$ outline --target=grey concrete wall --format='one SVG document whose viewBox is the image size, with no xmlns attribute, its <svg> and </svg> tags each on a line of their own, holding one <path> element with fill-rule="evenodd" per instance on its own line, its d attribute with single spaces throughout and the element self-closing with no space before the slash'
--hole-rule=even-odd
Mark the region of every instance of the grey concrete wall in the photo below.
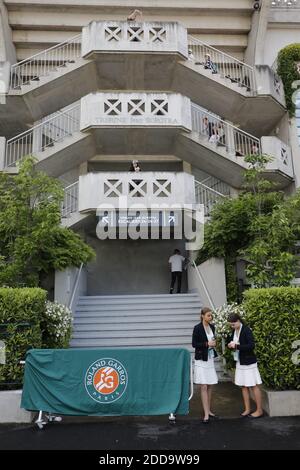
<svg viewBox="0 0 300 470">
<path fill-rule="evenodd" d="M 14 45 L 12 39 L 12 33 L 9 24 L 8 16 L 6 7 L 3 1 L 0 0 L 0 62 L 3 61 L 3 62 L 7 61 L 11 63 L 11 64 L 16 63 L 16 53 Z"/>
<path fill-rule="evenodd" d="M 54 297 L 55 301 L 67 306 L 69 305 L 79 269 L 74 267 L 75 268 L 70 268 L 64 271 L 56 271 L 55 276 L 55 288 Z M 87 290 L 86 283 L 86 272 L 84 267 L 80 276 L 77 290 L 75 294 L 73 305 L 76 305 L 76 300 L 79 295 L 86 295 Z"/>
<path fill-rule="evenodd" d="M 251 30 L 248 36 L 248 44 L 247 48 L 245 52 L 245 62 L 253 66 L 256 64 L 263 64 L 264 52 L 264 45 L 268 22 L 268 16 L 270 8 L 270 2 L 264 0 L 261 4 L 261 10 L 253 13 L 252 17 Z"/>
<path fill-rule="evenodd" d="M 202 301 L 204 306 L 213 307 L 218 307 L 223 305 L 227 300 L 226 290 L 225 267 L 223 259 L 215 258 L 211 258 L 197 267 L 201 274 L 208 292 L 213 304 L 212 305 L 204 288 L 194 267 L 190 265 L 188 269 L 188 280 L 189 290 L 192 292 L 198 292 Z"/>
<path fill-rule="evenodd" d="M 31 423 L 33 418 L 34 414 L 25 410 L 20 408 L 22 390 L 18 390 L 14 391 L 0 391 L 0 423 Z"/>
<path fill-rule="evenodd" d="M 95 237 L 88 236 L 87 241 L 95 250 L 97 255 L 96 260 L 87 266 L 87 273 L 88 295 L 156 294 L 165 294 L 169 293 L 170 281 L 170 275 L 168 265 L 168 258 L 172 255 L 175 248 L 179 248 L 184 255 L 184 241 L 176 240 L 109 240 L 101 241 Z M 183 273 L 182 293 L 187 291 L 186 272 Z"/>
<path fill-rule="evenodd" d="M 5 158 L 6 140 L 4 137 L 0 137 L 0 170 L 1 172 L 4 168 Z"/>
</svg>

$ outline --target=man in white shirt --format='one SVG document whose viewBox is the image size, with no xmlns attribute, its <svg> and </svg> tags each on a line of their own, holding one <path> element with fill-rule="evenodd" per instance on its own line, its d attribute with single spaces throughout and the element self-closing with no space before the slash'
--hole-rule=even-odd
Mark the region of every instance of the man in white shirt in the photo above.
<svg viewBox="0 0 300 470">
<path fill-rule="evenodd" d="M 183 267 L 183 263 L 185 262 L 186 258 L 182 256 L 179 249 L 175 249 L 173 254 L 169 259 L 169 264 L 171 271 L 171 279 L 170 294 L 172 294 L 176 280 L 177 278 L 177 293 L 181 293 L 181 283 Z"/>
</svg>

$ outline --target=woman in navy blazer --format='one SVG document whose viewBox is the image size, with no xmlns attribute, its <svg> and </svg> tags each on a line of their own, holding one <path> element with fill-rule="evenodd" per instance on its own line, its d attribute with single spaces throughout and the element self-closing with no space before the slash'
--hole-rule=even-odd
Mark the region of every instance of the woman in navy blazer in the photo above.
<svg viewBox="0 0 300 470">
<path fill-rule="evenodd" d="M 241 414 L 242 417 L 258 418 L 263 415 L 261 393 L 258 385 L 262 383 L 259 371 L 257 365 L 257 359 L 254 352 L 255 344 L 253 334 L 250 328 L 242 323 L 241 317 L 237 314 L 231 314 L 228 319 L 229 322 L 233 330 L 228 347 L 233 351 L 233 355 L 236 362 L 235 380 L 235 384 L 242 387 L 242 392 L 245 409 Z M 256 411 L 251 414 L 249 388 L 253 389 L 253 393 L 256 404 Z"/>
<path fill-rule="evenodd" d="M 195 358 L 194 383 L 201 385 L 201 397 L 204 413 L 203 423 L 208 423 L 210 417 L 215 417 L 214 413 L 211 412 L 211 407 L 212 385 L 218 383 L 218 380 L 214 364 L 214 359 L 217 355 L 215 348 L 216 344 L 215 337 L 215 327 L 211 324 L 213 316 L 210 308 L 203 308 L 201 312 L 201 322 L 195 326 L 193 332 L 192 345 L 195 349 Z"/>
</svg>

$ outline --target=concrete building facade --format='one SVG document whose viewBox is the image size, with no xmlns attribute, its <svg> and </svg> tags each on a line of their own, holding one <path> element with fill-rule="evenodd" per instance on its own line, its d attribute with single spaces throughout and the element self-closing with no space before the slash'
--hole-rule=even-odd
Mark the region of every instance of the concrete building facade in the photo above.
<svg viewBox="0 0 300 470">
<path fill-rule="evenodd" d="M 105 296 L 115 302 L 118 296 L 143 296 L 151 302 L 164 302 L 169 289 L 168 258 L 176 247 L 192 260 L 196 253 L 190 247 L 185 233 L 177 239 L 173 234 L 182 223 L 181 216 L 184 205 L 202 204 L 204 209 L 203 224 L 216 200 L 239 193 L 247 164 L 243 156 L 258 153 L 270 154 L 273 159 L 266 169 L 266 175 L 288 194 L 296 190 L 300 183 L 299 111 L 295 119 L 290 119 L 287 113 L 283 85 L 274 67 L 279 50 L 291 43 L 300 42 L 300 2 L 236 0 L 138 1 L 54 0 L 50 3 L 43 0 L 0 0 L 0 172 L 17 173 L 17 162 L 26 155 L 33 154 L 38 158 L 37 167 L 60 180 L 66 190 L 61 223 L 79 232 L 97 253 L 96 261 L 85 267 L 55 274 L 54 297 L 75 309 L 86 296 L 91 301 Z M 211 260 L 196 269 L 191 260 L 183 277 L 184 298 L 198 319 L 200 302 L 217 306 L 227 301 L 223 260 Z M 138 222 L 148 228 L 156 226 L 156 239 L 130 239 L 122 237 L 122 231 L 133 219 L 121 222 L 119 203 L 124 197 L 131 208 L 136 204 L 142 207 L 135 212 Z M 116 239 L 100 240 L 96 229 L 99 221 L 119 229 Z M 148 213 L 141 223 L 141 211 L 149 211 L 155 204 L 159 206 L 157 218 L 150 219 Z M 129 171 L 132 160 L 140 161 L 141 171 L 137 174 Z M 134 9 L 138 10 L 134 22 L 126 19 Z M 176 216 L 172 210 L 174 204 L 182 204 Z M 163 229 L 170 229 L 170 237 L 163 239 Z M 110 219 L 118 206 L 117 220 Z M 73 344 L 80 345 L 80 336 Z"/>
</svg>

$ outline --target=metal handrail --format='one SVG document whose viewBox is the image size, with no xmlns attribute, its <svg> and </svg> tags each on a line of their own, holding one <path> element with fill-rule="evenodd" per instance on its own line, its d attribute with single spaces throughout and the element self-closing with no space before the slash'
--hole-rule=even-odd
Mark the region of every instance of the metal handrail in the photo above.
<svg viewBox="0 0 300 470">
<path fill-rule="evenodd" d="M 68 308 L 72 311 L 73 304 L 75 297 L 75 296 L 78 286 L 81 274 L 83 267 L 83 263 L 81 263 L 79 270 L 76 277 L 76 280 L 73 287 L 71 298 L 69 303 Z"/>
<path fill-rule="evenodd" d="M 71 135 L 75 132 L 80 130 L 80 104 L 76 104 L 73 108 L 69 108 L 66 112 L 56 113 L 56 115 L 34 126 L 28 130 L 8 140 L 6 144 L 5 161 L 5 167 L 15 166 L 15 163 L 27 155 L 32 155 L 43 150 L 57 142 L 61 141 L 66 137 Z M 54 126 L 59 131 L 57 135 L 53 135 L 53 130 Z"/>
<path fill-rule="evenodd" d="M 210 187 L 206 185 L 202 182 L 195 180 L 195 186 L 196 188 L 200 186 L 201 187 L 209 192 L 210 192 L 217 196 L 224 198 L 227 196 Z"/>
<path fill-rule="evenodd" d="M 62 204 L 62 208 L 61 213 L 62 213 L 62 217 L 66 217 L 73 212 L 79 211 L 78 210 L 78 192 L 79 182 L 77 181 L 64 188 L 64 200 Z"/>
<path fill-rule="evenodd" d="M 209 143 L 225 148 L 229 156 L 242 157 L 248 155 L 261 154 L 261 143 L 259 139 L 252 135 L 225 121 L 196 104 L 192 102 L 191 106 L 192 114 L 192 131 L 206 137 Z"/>
<path fill-rule="evenodd" d="M 219 50 L 212 46 L 198 39 L 191 35 L 188 35 L 188 39 L 197 44 L 202 45 L 212 50 L 217 53 L 221 54 L 229 59 L 231 60 L 229 61 L 235 62 L 244 67 L 248 68 L 252 71 L 254 71 L 253 67 L 248 64 L 247 64 L 228 54 L 220 50 Z"/>
<path fill-rule="evenodd" d="M 11 70 L 10 89 L 16 89 L 23 85 L 27 84 L 32 80 L 36 80 L 43 76 L 46 76 L 50 71 L 54 70 L 81 56 L 81 46 L 82 33 L 33 55 L 11 66 Z M 41 73 L 35 73 L 34 68 L 41 65 L 43 69 Z M 80 45 L 80 52 L 74 54 L 74 45 Z M 70 53 L 69 46 L 72 47 L 71 52 L 72 52 L 71 56 L 67 54 L 59 54 L 64 50 Z"/>
<path fill-rule="evenodd" d="M 203 278 L 199 270 L 198 269 L 196 264 L 194 260 L 190 259 L 189 260 L 190 262 L 196 270 L 198 276 L 202 285 L 206 295 L 210 304 L 210 306 L 214 311 L 215 307 L 214 303 L 213 301 L 208 290 Z"/>
<path fill-rule="evenodd" d="M 236 83 L 238 86 L 246 88 L 247 92 L 256 93 L 257 90 L 255 74 L 254 68 L 250 65 L 245 63 L 226 53 L 221 51 L 190 35 L 188 37 L 189 47 L 191 50 L 192 54 L 188 55 L 190 60 L 194 60 L 196 65 L 203 65 L 205 69 L 210 69 L 212 73 L 218 74 L 225 79 L 229 79 L 232 83 Z"/>
</svg>

